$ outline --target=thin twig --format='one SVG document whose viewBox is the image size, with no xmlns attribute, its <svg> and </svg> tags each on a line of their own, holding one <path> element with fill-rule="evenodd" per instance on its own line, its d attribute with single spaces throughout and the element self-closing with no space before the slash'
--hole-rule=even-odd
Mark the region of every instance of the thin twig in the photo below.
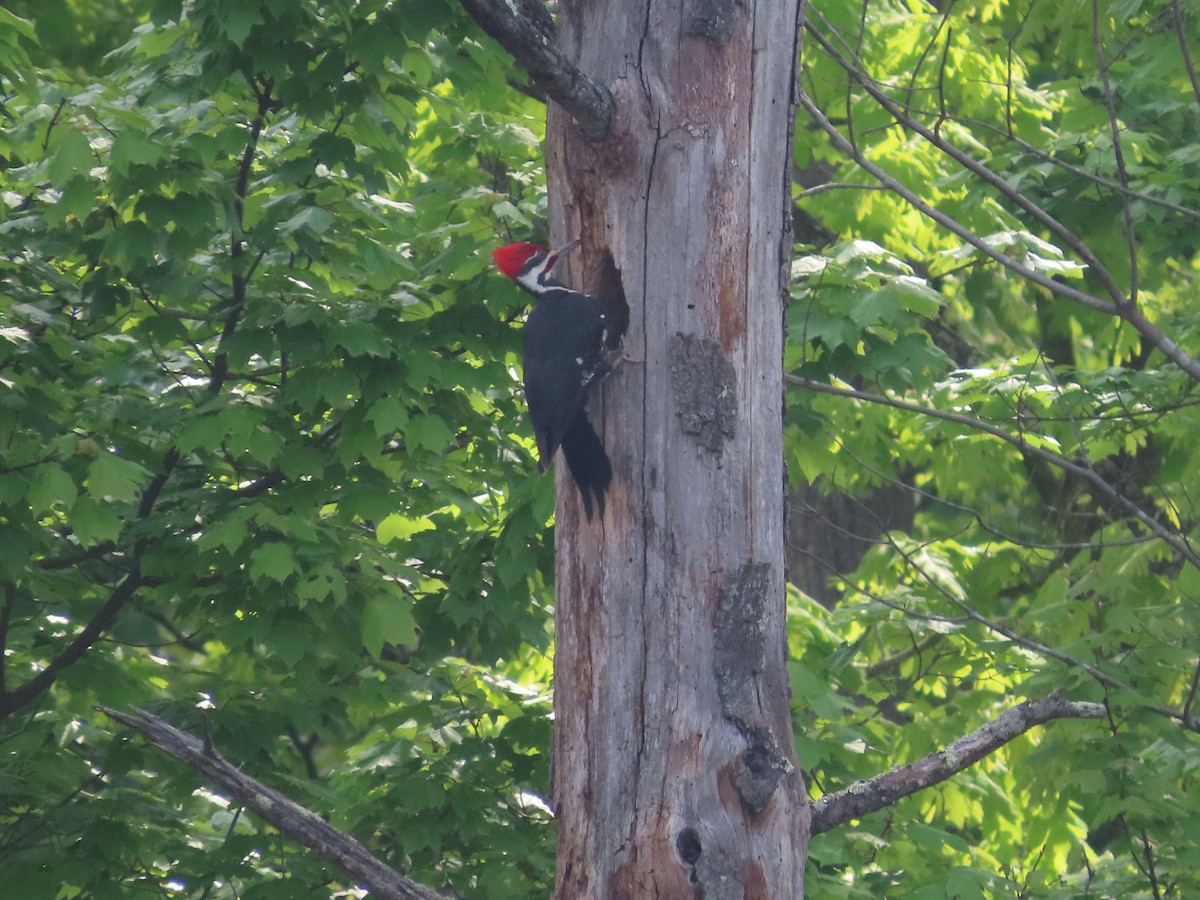
<svg viewBox="0 0 1200 900">
<path fill-rule="evenodd" d="M 826 36 L 807 21 L 806 28 L 831 58 L 904 128 L 912 130 L 1011 201 L 1019 208 L 1060 238 L 1099 279 L 1116 305 L 1128 299 L 1107 269 L 1087 244 L 1068 228 L 1014 187 L 1009 182 L 982 163 L 903 111 L 898 103 L 883 90 L 880 84 L 843 56 Z M 827 21 L 816 12 L 816 17 L 830 27 Z"/>
<path fill-rule="evenodd" d="M 1152 890 L 1152 896 L 1157 900 L 1162 900 L 1163 895 L 1160 888 L 1156 871 L 1155 860 L 1151 843 L 1146 831 L 1143 827 L 1140 831 L 1140 838 L 1142 845 L 1146 866 L 1145 870 Z"/>
<path fill-rule="evenodd" d="M 902 557 L 907 565 L 917 572 L 921 578 L 951 604 L 963 611 L 964 617 L 1028 650 L 1060 662 L 1069 667 L 1081 670 L 1106 687 L 1130 693 L 1138 693 L 1133 686 L 1107 673 L 1098 667 L 1032 638 L 1028 637 L 1001 623 L 985 616 L 963 600 L 957 597 L 935 578 L 930 575 L 908 550 L 893 541 L 892 546 Z M 1178 721 L 1191 730 L 1197 730 L 1200 724 L 1189 719 L 1180 712 L 1162 704 L 1150 704 L 1146 707 L 1167 718 Z M 948 622 L 957 621 L 946 616 Z M 894 605 L 884 603 L 893 609 Z"/>
<path fill-rule="evenodd" d="M 869 402 L 952 422 L 996 437 L 1027 453 L 1091 483 L 1105 496 L 1122 506 L 1160 538 L 1183 556 L 1196 568 L 1200 570 L 1200 556 L 1190 546 L 1183 535 L 1173 532 L 1111 485 L 1092 468 L 1072 461 L 1043 447 L 1030 443 L 1024 438 L 975 417 L 924 406 L 890 397 L 827 384 L 791 374 L 784 374 L 784 381 L 818 392 Z"/>
<path fill-rule="evenodd" d="M 51 134 L 57 123 L 60 115 L 68 100 L 65 97 L 60 100 L 50 121 L 48 124 L 42 147 L 43 152 L 47 152 Z"/>
<path fill-rule="evenodd" d="M 1193 63 L 1185 28 L 1187 13 L 1181 7 L 1178 0 L 1173 0 L 1171 5 L 1173 22 L 1184 63 L 1184 68 L 1189 78 L 1195 99 L 1200 105 L 1200 78 Z"/>
<path fill-rule="evenodd" d="M 842 182 L 829 182 L 807 188 L 796 195 L 796 200 L 815 196 L 831 190 L 888 191 L 888 187 L 881 184 L 861 184 Z"/>
<path fill-rule="evenodd" d="M 1103 89 L 1104 100 L 1107 113 L 1118 179 L 1124 190 L 1122 194 L 1122 215 L 1130 268 L 1128 302 L 1136 305 L 1139 289 L 1139 279 L 1137 243 L 1128 191 L 1130 181 L 1124 158 L 1121 136 L 1121 128 L 1116 109 L 1114 95 L 1100 32 L 1100 16 L 1098 0 L 1092 0 L 1092 34 L 1094 51 Z"/>
<path fill-rule="evenodd" d="M 836 128 L 811 97 L 797 86 L 798 101 L 830 137 L 835 147 L 921 212 L 1007 268 L 1056 295 L 1123 320 L 1129 324 L 1149 343 L 1195 380 L 1200 381 L 1200 361 L 1185 351 L 1143 313 L 1138 305 L 1120 289 L 1112 275 L 1088 245 L 1056 219 L 984 164 L 902 111 L 899 105 L 882 90 L 881 86 L 838 52 L 830 40 L 806 20 L 805 29 L 853 79 L 902 126 L 915 132 L 1000 193 L 1062 240 L 1100 281 L 1111 298 L 1110 302 L 1041 274 L 991 246 L 971 230 L 924 201 L 913 191 L 875 165 Z"/>
<path fill-rule="evenodd" d="M 1085 180 L 1120 195 L 1152 205 L 1158 206 L 1185 217 L 1200 220 L 1200 211 L 1149 193 L 1135 189 L 1131 186 L 1125 186 L 1102 175 L 1061 159 L 1029 142 L 1014 133 L 1005 136 L 1019 147 L 1023 152 L 1059 168 L 1078 178 Z M 985 122 L 972 122 L 973 126 L 988 130 L 1000 134 L 1004 133 Z"/>
<path fill-rule="evenodd" d="M 828 135 L 834 146 L 889 189 L 904 199 L 920 212 L 947 229 L 995 261 L 1054 294 L 1109 315 L 1118 316 L 1120 312 L 1116 304 L 1108 302 L 1036 271 L 994 247 L 973 231 L 926 202 L 913 191 L 871 161 L 845 138 L 805 91 L 798 90 L 798 102 Z M 1195 363 L 1196 377 L 1200 381 L 1200 363 Z"/>
</svg>

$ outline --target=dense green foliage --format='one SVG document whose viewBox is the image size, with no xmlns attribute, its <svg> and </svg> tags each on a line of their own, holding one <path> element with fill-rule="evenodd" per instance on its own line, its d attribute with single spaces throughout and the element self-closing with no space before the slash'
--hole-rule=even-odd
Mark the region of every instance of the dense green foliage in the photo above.
<svg viewBox="0 0 1200 900">
<path fill-rule="evenodd" d="M 552 482 L 536 477 L 518 389 L 520 295 L 485 271 L 488 246 L 542 231 L 541 106 L 514 86 L 520 75 L 450 0 L 123 0 L 26 0 L 0 10 L 0 885 L 19 897 L 325 897 L 351 891 L 345 876 L 198 784 L 195 774 L 112 725 L 93 705 L 151 708 L 360 839 L 415 879 L 477 898 L 546 896 L 553 873 L 553 824 L 546 806 L 552 597 Z M 1200 748 L 1195 730 L 1200 576 L 1191 544 L 1197 521 L 1195 380 L 1129 324 L 1029 280 L 1030 272 L 1109 304 L 1114 283 L 1186 353 L 1200 353 L 1196 229 L 1200 206 L 1200 95 L 1181 53 L 1200 53 L 1190 4 L 1087 4 L 969 2 L 932 7 L 875 0 L 811 9 L 801 86 L 866 158 L 1027 271 L 1014 272 L 875 183 L 802 109 L 797 122 L 797 202 L 810 226 L 798 251 L 787 368 L 842 395 L 791 388 L 787 440 L 791 473 L 861 497 L 891 482 L 915 491 L 913 527 L 879 540 L 829 609 L 792 593 L 793 681 L 801 762 L 815 796 L 931 752 L 1020 700 L 1054 691 L 1109 704 L 1108 720 L 1056 723 L 1028 735 L 954 780 L 813 841 L 810 871 L 813 896 L 1187 896 L 1200 892 Z M 870 394 L 960 415 L 953 421 L 873 403 Z M 999 175 L 990 183 L 951 156 L 955 147 Z"/>
<path fill-rule="evenodd" d="M 18 897 L 123 895 L 135 886 L 207 896 L 326 896 L 338 874 L 196 786 L 194 775 L 111 728 L 91 705 L 148 705 L 210 737 L 222 753 L 363 837 L 417 878 L 485 896 L 525 897 L 552 873 L 552 839 L 544 810 L 548 732 L 547 669 L 551 482 L 534 478 L 514 385 L 521 298 L 484 275 L 487 248 L 512 224 L 525 235 L 539 212 L 539 105 L 505 86 L 507 58 L 481 42 L 454 3 L 365 4 L 164 2 L 95 68 L 78 74 L 49 59 L 35 75 L 22 55 L 39 52 L 32 27 L 3 12 L 7 50 L 3 242 L 0 425 L 6 691 L 21 692 L 81 643 L 87 651 L 17 709 L 3 706 L 3 882 Z M 79 630 L 96 619 L 112 623 L 100 640 Z"/>
<path fill-rule="evenodd" d="M 1182 49 L 1200 51 L 1194 3 L 1008 4 L 987 1 L 943 5 L 941 15 L 914 3 L 819 4 L 805 39 L 804 95 L 855 148 L 850 162 L 815 119 L 801 113 L 798 164 L 843 187 L 800 199 L 830 244 L 798 254 L 799 301 L 791 310 L 790 370 L 843 391 L 839 396 L 791 390 L 791 473 L 825 479 L 870 503 L 873 488 L 903 483 L 916 497 L 912 528 L 885 535 L 845 582 L 844 601 L 831 611 L 802 604 L 794 618 L 801 762 L 820 789 L 833 790 L 943 745 L 1019 700 L 1061 689 L 1071 698 L 1104 701 L 1108 720 L 1057 723 L 1036 731 L 961 776 L 850 828 L 817 837 L 811 859 L 819 896 L 1191 896 L 1200 892 L 1200 799 L 1193 787 L 1200 762 L 1196 700 L 1200 575 L 1195 554 L 1199 419 L 1196 382 L 1132 325 L 1084 304 L 1114 304 L 1124 295 L 1189 355 L 1200 353 L 1196 232 L 1200 213 L 1200 93 Z M 878 183 L 863 167 L 873 165 L 1011 260 L 1007 268 L 891 192 L 854 189 Z M 881 397 L 959 416 L 958 421 L 879 404 Z M 1050 293 L 1061 288 L 1083 293 L 1079 300 Z M 1040 285 L 1017 265 L 1051 281 Z"/>
</svg>

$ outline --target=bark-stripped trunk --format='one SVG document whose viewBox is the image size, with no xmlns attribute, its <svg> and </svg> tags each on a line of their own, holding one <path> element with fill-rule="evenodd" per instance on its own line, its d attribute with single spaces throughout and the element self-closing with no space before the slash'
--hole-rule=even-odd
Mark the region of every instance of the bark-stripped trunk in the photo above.
<svg viewBox="0 0 1200 900">
<path fill-rule="evenodd" d="M 547 145 L 551 226 L 556 241 L 583 236 L 584 248 L 571 262 L 569 282 L 627 303 L 630 319 L 625 348 L 630 357 L 591 406 L 613 461 L 615 477 L 603 521 L 584 522 L 575 489 L 560 469 L 554 775 L 559 835 L 557 898 L 789 898 L 802 896 L 810 811 L 794 761 L 786 660 L 784 609 L 784 478 L 782 458 L 782 336 L 790 246 L 788 177 L 798 0 L 594 0 L 563 3 L 561 45 L 586 74 L 612 90 L 618 108 L 614 133 L 593 145 L 552 107 Z"/>
</svg>

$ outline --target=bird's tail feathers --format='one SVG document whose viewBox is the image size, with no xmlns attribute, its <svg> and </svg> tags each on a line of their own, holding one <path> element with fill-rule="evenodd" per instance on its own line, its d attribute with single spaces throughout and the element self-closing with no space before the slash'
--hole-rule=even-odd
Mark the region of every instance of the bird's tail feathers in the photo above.
<svg viewBox="0 0 1200 900">
<path fill-rule="evenodd" d="M 586 517 L 590 522 L 593 514 L 593 501 L 602 519 L 605 508 L 605 493 L 612 481 L 612 471 L 611 464 L 602 442 L 587 418 L 585 411 L 581 409 L 562 438 L 561 447 L 569 470 L 581 493 Z"/>
</svg>

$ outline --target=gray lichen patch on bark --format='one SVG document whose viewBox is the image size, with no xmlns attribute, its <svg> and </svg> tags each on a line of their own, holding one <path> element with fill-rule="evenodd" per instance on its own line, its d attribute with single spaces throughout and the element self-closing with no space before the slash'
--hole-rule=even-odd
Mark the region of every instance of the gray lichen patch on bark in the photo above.
<svg viewBox="0 0 1200 900">
<path fill-rule="evenodd" d="M 744 900 L 746 895 L 741 874 L 741 866 L 733 859 L 721 853 L 709 853 L 702 856 L 693 869 L 693 880 L 699 889 L 696 894 L 704 900 Z"/>
<path fill-rule="evenodd" d="M 761 720 L 758 698 L 758 679 L 765 666 L 765 618 L 770 580 L 770 567 L 764 563 L 748 562 L 736 573 L 728 587 L 719 595 L 714 616 L 714 672 L 723 715 L 736 726 L 748 743 L 732 779 L 744 810 L 751 814 L 760 813 L 766 808 L 780 780 L 792 767 L 776 745 L 769 728 L 758 724 Z"/>
<path fill-rule="evenodd" d="M 694 437 L 700 446 L 712 452 L 720 452 L 727 441 L 735 435 L 738 412 L 735 369 L 716 341 L 676 332 L 670 343 L 671 378 L 676 415 L 684 432 Z"/>
<path fill-rule="evenodd" d="M 718 596 L 714 619 L 714 667 L 722 713 L 745 733 L 757 716 L 756 678 L 765 665 L 765 618 L 767 595 L 770 583 L 770 567 L 767 563 L 747 562 L 737 571 L 728 587 Z"/>
<path fill-rule="evenodd" d="M 687 0 L 684 5 L 685 27 L 687 33 L 704 37 L 717 42 L 727 42 L 732 36 L 734 23 L 741 3 L 737 0 Z"/>
</svg>

